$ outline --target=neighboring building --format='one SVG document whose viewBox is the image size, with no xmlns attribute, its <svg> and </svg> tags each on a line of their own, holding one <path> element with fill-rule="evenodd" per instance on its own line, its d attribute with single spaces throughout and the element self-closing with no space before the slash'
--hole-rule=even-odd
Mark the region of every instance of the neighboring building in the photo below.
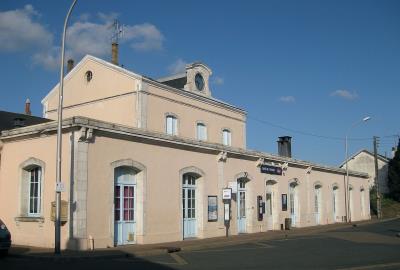
<svg viewBox="0 0 400 270">
<path fill-rule="evenodd" d="M 366 173 L 370 175 L 369 185 L 369 189 L 375 186 L 376 181 L 375 168 L 375 161 L 374 154 L 367 150 L 363 149 L 351 156 L 348 160 L 348 169 Z M 381 193 L 386 194 L 389 192 L 388 187 L 388 166 L 389 160 L 388 158 L 378 154 L 378 176 L 379 188 Z M 345 169 L 346 165 L 346 161 L 344 161 L 339 167 Z"/>
<path fill-rule="evenodd" d="M 62 248 L 87 249 L 89 239 L 93 239 L 96 248 L 118 245 L 156 243 L 194 238 L 205 238 L 225 235 L 222 189 L 230 186 L 234 191 L 231 207 L 231 224 L 228 234 L 250 233 L 280 229 L 289 217 L 294 228 L 342 222 L 346 215 L 344 192 L 345 170 L 312 163 L 291 158 L 290 137 L 282 137 L 278 140 L 281 156 L 246 149 L 246 111 L 213 98 L 208 84 L 211 71 L 205 64 L 197 63 L 186 66 L 186 73 L 156 81 L 91 56 L 87 56 L 66 75 L 64 87 L 64 114 L 62 144 L 62 180 L 66 188 L 61 198 L 65 203 L 62 232 Z M 12 233 L 15 244 L 49 247 L 54 246 L 54 225 L 51 219 L 51 203 L 54 199 L 56 138 L 57 122 L 53 122 L 3 131 L 0 138 L 2 159 L 0 165 L 0 205 L 8 205 L 0 209 L 0 215 Z M 350 171 L 349 218 L 354 221 L 369 219 L 368 173 Z M 50 119 L 57 119 L 58 88 L 57 84 L 43 100 L 44 116 Z M 265 203 L 265 214 L 259 215 L 259 206 Z"/>
</svg>

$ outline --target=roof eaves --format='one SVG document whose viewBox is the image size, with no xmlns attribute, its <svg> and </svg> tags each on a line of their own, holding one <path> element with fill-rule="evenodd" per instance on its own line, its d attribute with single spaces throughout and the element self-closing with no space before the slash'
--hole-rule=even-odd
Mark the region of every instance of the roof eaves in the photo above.
<svg viewBox="0 0 400 270">
<path fill-rule="evenodd" d="M 312 167 L 313 169 L 327 171 L 342 174 L 346 173 L 344 169 L 324 165 L 296 159 L 283 157 L 264 152 L 224 146 L 220 144 L 200 141 L 192 139 L 170 136 L 165 134 L 117 124 L 102 121 L 79 116 L 74 117 L 63 120 L 63 128 L 75 126 L 85 126 L 100 130 L 116 133 L 122 133 L 127 135 L 168 142 L 217 151 L 225 151 L 229 153 L 255 158 L 262 158 L 280 162 L 286 162 L 293 165 L 308 167 Z M 36 133 L 41 133 L 45 130 L 56 130 L 57 121 L 52 121 L 52 122 L 21 128 L 1 132 L 0 139 L 4 139 Z M 350 175 L 368 178 L 368 174 L 360 172 L 350 171 Z"/>
</svg>

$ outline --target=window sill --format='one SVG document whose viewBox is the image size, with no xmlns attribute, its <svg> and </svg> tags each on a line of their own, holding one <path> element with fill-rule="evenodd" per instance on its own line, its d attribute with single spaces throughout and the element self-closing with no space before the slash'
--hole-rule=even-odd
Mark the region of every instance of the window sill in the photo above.
<svg viewBox="0 0 400 270">
<path fill-rule="evenodd" d="M 18 216 L 20 217 L 15 217 L 15 221 L 18 222 L 33 222 L 44 223 L 44 217 L 39 217 L 23 216 Z"/>
</svg>

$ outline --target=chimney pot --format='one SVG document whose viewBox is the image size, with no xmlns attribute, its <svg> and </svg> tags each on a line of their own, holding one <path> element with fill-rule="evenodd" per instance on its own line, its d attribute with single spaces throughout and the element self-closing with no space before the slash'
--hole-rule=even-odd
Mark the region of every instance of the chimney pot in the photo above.
<svg viewBox="0 0 400 270">
<path fill-rule="evenodd" d="M 69 59 L 67 62 L 67 73 L 69 73 L 74 67 L 74 61 L 73 59 Z"/>
<path fill-rule="evenodd" d="M 31 115 L 30 104 L 30 102 L 29 97 L 26 101 L 25 106 L 25 114 L 27 115 Z"/>
<path fill-rule="evenodd" d="M 115 65 L 119 65 L 118 62 L 119 53 L 118 50 L 118 43 L 114 42 L 112 44 L 112 63 Z"/>
<path fill-rule="evenodd" d="M 292 157 L 291 148 L 291 141 L 292 137 L 288 136 L 282 136 L 278 138 L 278 155 L 281 156 L 290 158 Z"/>
</svg>

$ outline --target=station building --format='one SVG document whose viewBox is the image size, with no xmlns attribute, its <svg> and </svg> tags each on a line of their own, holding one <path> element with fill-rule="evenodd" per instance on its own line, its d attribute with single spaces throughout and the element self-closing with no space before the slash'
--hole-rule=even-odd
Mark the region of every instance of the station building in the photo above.
<svg viewBox="0 0 400 270">
<path fill-rule="evenodd" d="M 246 111 L 212 97 L 209 81 L 213 71 L 202 63 L 187 64 L 185 73 L 157 80 L 151 79 L 92 56 L 86 56 L 66 75 L 64 87 L 64 114 L 62 140 L 62 181 L 64 185 L 62 212 L 62 248 L 85 250 L 92 244 L 96 249 L 120 245 L 158 243 L 196 238 L 207 238 L 225 235 L 223 189 L 229 187 L 234 191 L 231 202 L 229 235 L 281 230 L 289 220 L 291 227 L 304 227 L 344 222 L 347 217 L 353 221 L 370 219 L 369 209 L 368 174 L 351 171 L 348 186 L 345 181 L 345 170 L 290 158 L 290 137 L 280 137 L 279 142 L 281 156 L 246 149 Z M 52 203 L 55 199 L 56 153 L 56 120 L 44 123 L 2 131 L 0 139 L 0 216 L 12 233 L 14 244 L 48 247 L 54 247 L 54 223 L 52 219 Z M 43 100 L 43 116 L 48 119 L 57 120 L 58 88 L 57 84 Z"/>
</svg>

